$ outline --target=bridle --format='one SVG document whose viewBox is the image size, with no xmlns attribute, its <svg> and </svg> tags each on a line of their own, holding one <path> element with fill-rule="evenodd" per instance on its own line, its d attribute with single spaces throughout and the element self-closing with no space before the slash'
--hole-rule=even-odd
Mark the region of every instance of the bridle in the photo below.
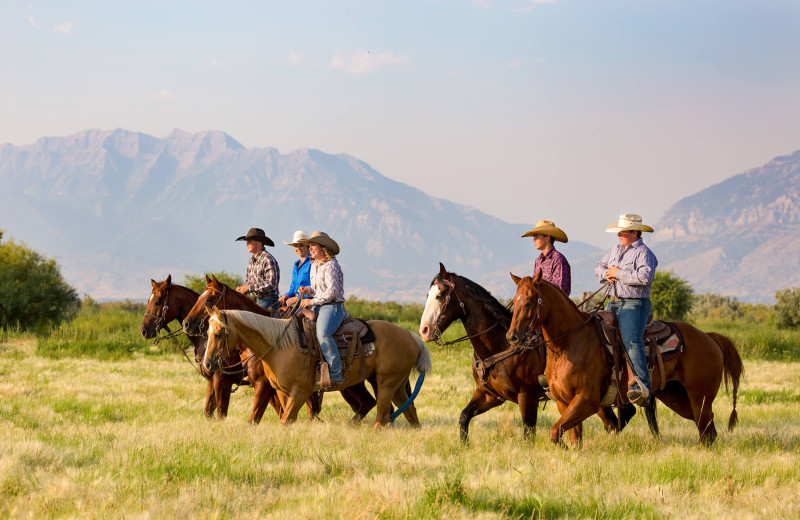
<svg viewBox="0 0 800 520">
<path fill-rule="evenodd" d="M 445 313 L 441 311 L 434 325 L 434 343 L 441 348 L 468 340 L 486 333 L 498 325 L 497 321 L 492 325 L 486 329 L 473 335 L 468 334 L 454 340 L 445 342 L 442 339 L 441 323 Z M 439 278 L 448 289 L 440 308 L 442 311 L 448 307 L 450 301 L 451 295 L 455 295 L 462 313 L 462 319 L 468 315 L 463 302 L 459 296 L 455 288 L 455 283 L 446 279 L 440 275 Z"/>
<path fill-rule="evenodd" d="M 162 328 L 166 328 L 167 321 L 166 320 L 166 316 L 169 309 L 168 303 L 169 299 L 169 286 L 167 286 L 165 290 L 163 298 L 163 302 L 161 311 L 160 316 L 145 311 L 144 316 L 151 318 L 156 320 L 156 333 L 162 329 Z"/>
<path fill-rule="evenodd" d="M 561 339 L 581 329 L 594 318 L 596 311 L 589 313 L 587 318 L 582 323 L 570 330 L 556 337 L 545 340 L 539 335 L 531 332 L 539 328 L 542 323 L 540 312 L 542 305 L 541 295 L 537 293 L 537 299 L 535 311 L 536 316 L 536 320 L 531 319 L 525 331 L 526 338 L 522 345 L 527 348 L 537 348 L 544 345 L 548 350 L 552 350 L 550 346 L 556 341 Z"/>
</svg>

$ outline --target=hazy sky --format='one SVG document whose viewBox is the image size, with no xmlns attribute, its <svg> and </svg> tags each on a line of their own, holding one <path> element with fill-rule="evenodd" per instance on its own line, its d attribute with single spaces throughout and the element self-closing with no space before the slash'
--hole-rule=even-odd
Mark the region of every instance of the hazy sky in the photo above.
<svg viewBox="0 0 800 520">
<path fill-rule="evenodd" d="M 306 147 L 356 156 L 389 177 L 422 189 L 428 194 L 475 207 L 507 221 L 533 224 L 539 219 L 552 219 L 573 238 L 604 246 L 614 243 L 602 230 L 621 212 L 640 212 L 652 224 L 678 199 L 778 156 L 800 149 L 800 2 L 796 0 L 621 0 L 265 1 L 115 1 L 61 0 L 35 3 L 4 1 L 0 6 L 0 143 L 28 144 L 43 136 L 66 135 L 90 128 L 123 128 L 162 137 L 177 127 L 188 131 L 223 130 L 248 147 L 276 147 L 283 153 Z"/>
</svg>

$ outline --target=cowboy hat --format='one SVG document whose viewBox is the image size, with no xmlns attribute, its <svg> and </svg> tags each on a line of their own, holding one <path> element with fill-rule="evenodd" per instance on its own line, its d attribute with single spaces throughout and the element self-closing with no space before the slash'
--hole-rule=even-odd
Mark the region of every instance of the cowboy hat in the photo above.
<svg viewBox="0 0 800 520">
<path fill-rule="evenodd" d="M 621 214 L 618 221 L 611 224 L 604 231 L 616 233 L 623 231 L 635 231 L 652 232 L 654 231 L 652 227 L 642 224 L 642 217 L 635 214 Z"/>
<path fill-rule="evenodd" d="M 560 228 L 556 227 L 552 221 L 540 220 L 535 227 L 522 235 L 522 237 L 529 237 L 536 234 L 547 235 L 551 237 L 555 240 L 567 243 L 568 239 L 567 235 Z"/>
<path fill-rule="evenodd" d="M 236 241 L 241 241 L 254 240 L 258 241 L 267 246 L 275 246 L 274 242 L 268 237 L 267 237 L 262 229 L 258 228 L 250 228 L 247 234 L 236 239 Z"/>
<path fill-rule="evenodd" d="M 283 243 L 287 245 L 294 246 L 299 245 L 302 240 L 306 240 L 310 237 L 303 229 L 295 231 L 291 242 L 283 241 Z"/>
<path fill-rule="evenodd" d="M 338 255 L 340 251 L 339 245 L 324 232 L 318 231 L 314 231 L 310 237 L 300 241 L 300 243 L 307 244 L 314 243 L 322 246 L 328 250 L 332 256 Z"/>
</svg>

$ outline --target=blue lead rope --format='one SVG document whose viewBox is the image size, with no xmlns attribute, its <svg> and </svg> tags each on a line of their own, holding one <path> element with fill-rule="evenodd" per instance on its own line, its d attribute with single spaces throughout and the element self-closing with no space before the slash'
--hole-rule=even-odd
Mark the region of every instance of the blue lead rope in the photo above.
<svg viewBox="0 0 800 520">
<path fill-rule="evenodd" d="M 390 417 L 390 421 L 393 423 L 397 417 L 405 411 L 413 402 L 417 396 L 420 390 L 424 380 L 425 376 L 425 372 L 420 372 L 419 376 L 416 382 L 415 387 L 411 395 L 408 400 L 393 413 Z"/>
</svg>

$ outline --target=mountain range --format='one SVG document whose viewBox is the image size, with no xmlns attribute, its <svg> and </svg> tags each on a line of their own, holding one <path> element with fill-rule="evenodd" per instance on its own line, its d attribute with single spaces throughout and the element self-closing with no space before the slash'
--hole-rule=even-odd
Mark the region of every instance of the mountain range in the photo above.
<svg viewBox="0 0 800 520">
<path fill-rule="evenodd" d="M 472 278 L 501 298 L 511 296 L 513 288 L 507 272 L 529 274 L 536 253 L 530 242 L 518 238 L 531 224 L 511 224 L 469 207 L 459 205 L 387 178 L 362 161 L 345 154 L 333 155 L 309 148 L 284 154 L 273 148 L 246 148 L 226 133 L 215 131 L 192 133 L 176 130 L 163 138 L 121 129 L 110 131 L 90 130 L 64 137 L 44 137 L 27 146 L 0 145 L 0 229 L 49 257 L 56 257 L 68 282 L 96 298 L 145 298 L 150 292 L 150 278 L 182 280 L 184 274 L 223 271 L 243 273 L 248 259 L 244 245 L 233 241 L 252 227 L 262 227 L 277 245 L 270 249 L 282 267 L 282 291 L 289 286 L 293 249 L 282 244 L 298 229 L 326 231 L 340 243 L 347 293 L 370 299 L 422 301 L 440 260 L 451 270 Z M 671 269 L 692 282 L 696 290 L 731 294 L 746 300 L 768 301 L 778 288 L 800 284 L 798 264 L 800 155 L 797 151 L 677 202 L 658 223 L 653 241 L 662 268 Z M 573 295 L 598 287 L 591 274 L 602 250 L 588 244 L 573 241 L 558 248 L 573 262 Z"/>
</svg>

